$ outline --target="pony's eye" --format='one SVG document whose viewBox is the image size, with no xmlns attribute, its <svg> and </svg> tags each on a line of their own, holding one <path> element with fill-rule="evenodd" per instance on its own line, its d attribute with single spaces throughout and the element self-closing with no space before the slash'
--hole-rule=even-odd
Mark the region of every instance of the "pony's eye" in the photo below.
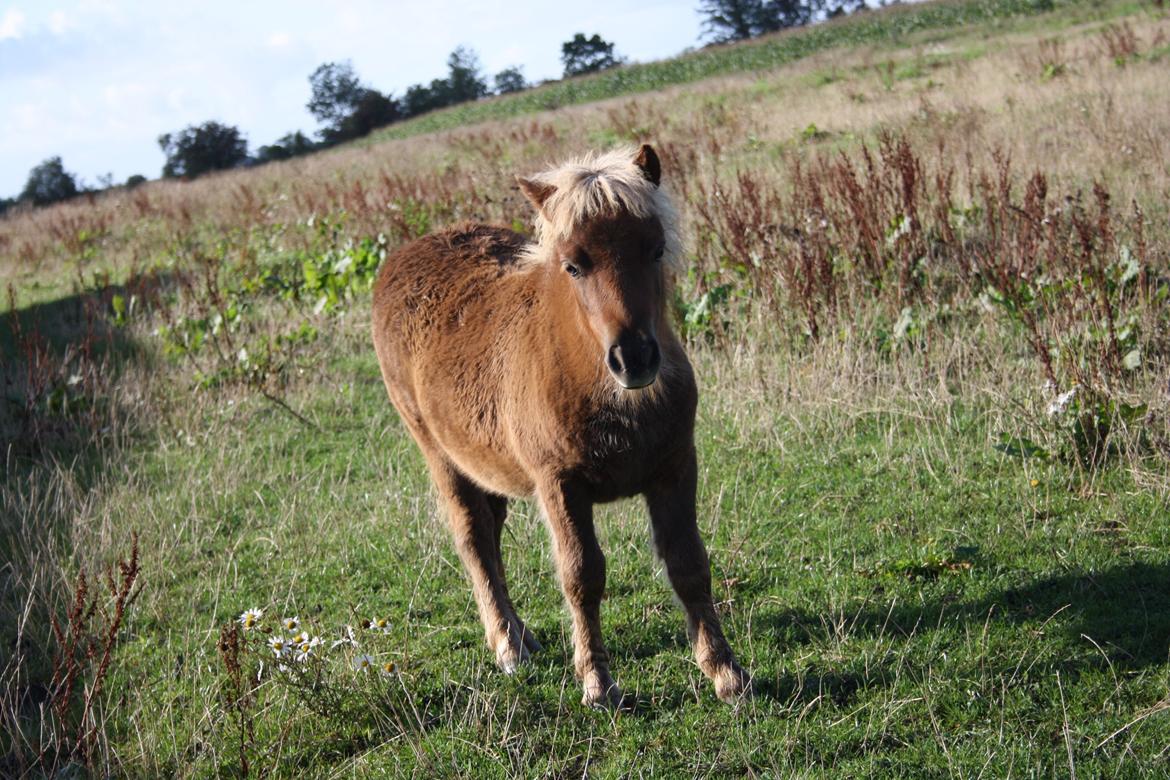
<svg viewBox="0 0 1170 780">
<path fill-rule="evenodd" d="M 561 257 L 562 265 L 563 269 L 573 278 L 578 278 L 584 276 L 592 266 L 592 261 L 588 254 L 582 249 L 578 247 L 565 252 Z"/>
<path fill-rule="evenodd" d="M 663 258 L 665 250 L 664 245 L 659 245 L 656 249 L 654 253 L 654 260 L 659 261 Z"/>
</svg>

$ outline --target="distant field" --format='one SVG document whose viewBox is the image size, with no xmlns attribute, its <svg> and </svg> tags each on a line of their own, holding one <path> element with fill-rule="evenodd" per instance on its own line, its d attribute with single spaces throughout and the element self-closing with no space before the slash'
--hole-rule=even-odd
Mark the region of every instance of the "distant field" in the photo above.
<svg viewBox="0 0 1170 780">
<path fill-rule="evenodd" d="M 1170 263 L 1170 102 L 1164 100 L 1170 17 L 1153 3 L 997 2 L 924 4 L 446 111 L 395 127 L 379 138 L 297 160 L 180 183 L 165 182 L 0 220 L 0 263 L 10 291 L 0 322 L 6 400 L 0 411 L 5 477 L 0 493 L 1 774 L 149 776 L 440 776 L 1163 777 L 1170 771 Z M 515 678 L 497 672 L 417 450 L 386 399 L 368 337 L 369 282 L 387 250 L 463 219 L 530 225 L 512 177 L 589 149 L 642 141 L 659 148 L 689 249 L 672 304 L 701 382 L 699 515 L 730 640 L 757 680 L 759 695 L 736 710 L 719 704 L 689 655 L 681 618 L 649 552 L 644 508 L 633 500 L 601 509 L 597 523 L 609 564 L 603 622 L 616 676 L 637 706 L 619 714 L 582 710 L 547 534 L 533 505 L 515 501 L 503 545 L 513 600 L 546 648 Z M 279 670 L 267 645 L 286 615 L 323 640 L 308 663 Z M 229 630 L 248 608 L 264 609 L 256 629 Z M 138 570 L 105 568 L 128 560 L 136 536 Z M 361 623 L 386 617 L 385 632 Z"/>
<path fill-rule="evenodd" d="M 652 92 L 668 86 L 690 83 L 718 76 L 768 71 L 823 51 L 839 47 L 878 46 L 902 46 L 909 35 L 927 33 L 944 34 L 953 29 L 976 24 L 999 24 L 1022 17 L 1064 9 L 1102 5 L 1081 0 L 950 0 L 910 5 L 881 13 L 867 13 L 812 27 L 770 36 L 762 40 L 703 49 L 663 61 L 635 64 L 590 76 L 556 82 L 520 93 L 458 106 L 395 125 L 373 135 L 371 142 L 459 128 L 488 120 L 503 119 L 638 93 Z"/>
</svg>

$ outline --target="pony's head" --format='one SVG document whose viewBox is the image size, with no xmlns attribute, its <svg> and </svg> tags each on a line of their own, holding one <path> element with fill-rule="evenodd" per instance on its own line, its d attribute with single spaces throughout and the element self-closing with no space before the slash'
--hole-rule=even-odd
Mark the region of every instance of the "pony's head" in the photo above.
<svg viewBox="0 0 1170 780">
<path fill-rule="evenodd" d="M 522 192 L 537 209 L 536 242 L 527 253 L 530 261 L 545 264 L 549 273 L 559 274 L 572 291 L 571 297 L 600 349 L 602 360 L 618 384 L 627 389 L 647 387 L 656 380 L 662 360 L 657 331 L 666 324 L 667 266 L 676 262 L 679 248 L 673 212 L 665 193 L 660 189 L 661 167 L 655 151 L 647 144 L 578 160 L 530 178 L 517 180 Z"/>
</svg>

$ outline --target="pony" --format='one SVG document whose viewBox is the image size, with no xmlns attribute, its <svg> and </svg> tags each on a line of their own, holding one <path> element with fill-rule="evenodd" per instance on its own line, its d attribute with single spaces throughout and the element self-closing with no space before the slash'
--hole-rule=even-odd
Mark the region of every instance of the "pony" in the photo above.
<svg viewBox="0 0 1170 780">
<path fill-rule="evenodd" d="M 623 695 L 613 678 L 599 620 L 605 588 L 606 560 L 594 532 L 593 505 L 642 494 L 649 512 L 652 544 L 686 617 L 687 632 L 698 664 L 723 701 L 734 702 L 751 692 L 751 682 L 727 643 L 712 597 L 709 559 L 695 520 L 697 469 L 693 430 L 698 395 L 692 368 L 666 310 L 672 269 L 681 253 L 675 214 L 661 185 L 661 163 L 651 145 L 590 155 L 516 183 L 536 210 L 534 241 L 503 227 L 468 224 L 420 238 L 387 256 L 374 285 L 372 313 L 372 338 L 388 396 L 423 454 L 471 586 L 488 645 L 507 674 L 542 647 L 517 614 L 508 593 L 500 544 L 510 498 L 535 497 L 550 530 L 556 570 L 572 620 L 575 673 L 582 686 L 585 706 L 621 707 Z"/>
</svg>

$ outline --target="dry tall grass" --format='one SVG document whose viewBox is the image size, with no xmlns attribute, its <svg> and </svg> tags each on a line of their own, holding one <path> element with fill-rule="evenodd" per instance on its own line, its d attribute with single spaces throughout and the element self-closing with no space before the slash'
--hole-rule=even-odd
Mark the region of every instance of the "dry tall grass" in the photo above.
<svg viewBox="0 0 1170 780">
<path fill-rule="evenodd" d="M 875 138 L 879 130 L 905 133 L 921 149 L 943 146 L 960 168 L 985 168 L 995 152 L 1009 157 L 1018 171 L 1044 170 L 1056 189 L 1064 192 L 1099 180 L 1119 202 L 1160 200 L 1170 190 L 1168 125 L 1170 116 L 1161 73 L 1165 54 L 1117 65 L 1115 31 L 1127 29 L 1125 49 L 1138 54 L 1162 51 L 1170 31 L 1165 17 L 1146 15 L 1139 27 L 1091 24 L 1065 30 L 1060 37 L 1064 70 L 1054 79 L 1026 62 L 1052 45 L 1053 37 L 1025 32 L 986 41 L 960 36 L 903 50 L 830 51 L 772 74 L 722 79 L 537 116 L 371 146 L 351 146 L 258 169 L 212 175 L 193 182 L 153 182 L 133 190 L 84 199 L 0 219 L 0 245 L 8 278 L 24 289 L 36 281 L 59 293 L 104 274 L 124 279 L 137 270 L 168 264 L 181 246 L 200 239 L 278 230 L 310 217 L 346 211 L 351 235 L 367 235 L 392 229 L 400 239 L 413 235 L 409 212 L 418 203 L 432 209 L 430 227 L 470 218 L 509 222 L 524 213 L 511 178 L 517 172 L 532 171 L 577 152 L 621 140 L 646 140 L 680 150 L 672 159 L 673 186 L 689 191 L 682 181 L 710 184 L 710 176 L 743 168 L 783 184 L 791 160 Z"/>
</svg>

